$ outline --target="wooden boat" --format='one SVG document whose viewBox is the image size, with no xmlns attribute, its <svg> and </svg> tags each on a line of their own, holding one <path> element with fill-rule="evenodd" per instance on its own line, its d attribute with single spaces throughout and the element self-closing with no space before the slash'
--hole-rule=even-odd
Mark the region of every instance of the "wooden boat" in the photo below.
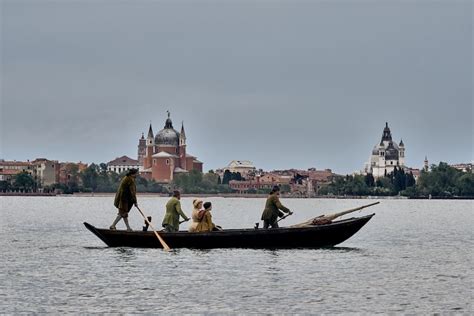
<svg viewBox="0 0 474 316">
<path fill-rule="evenodd" d="M 323 225 L 309 225 L 302 227 L 286 227 L 274 229 L 231 229 L 219 231 L 191 233 L 186 231 L 181 231 L 173 233 L 159 232 L 161 236 L 171 248 L 194 248 L 199 249 L 222 248 L 287 249 L 294 248 L 312 248 L 331 247 L 343 242 L 352 236 L 368 222 L 375 214 L 365 216 L 336 221 Z M 152 231 L 145 232 L 141 231 L 132 231 L 101 229 L 84 222 L 86 227 L 110 247 L 130 247 L 153 248 L 162 248 L 162 246 Z"/>
</svg>

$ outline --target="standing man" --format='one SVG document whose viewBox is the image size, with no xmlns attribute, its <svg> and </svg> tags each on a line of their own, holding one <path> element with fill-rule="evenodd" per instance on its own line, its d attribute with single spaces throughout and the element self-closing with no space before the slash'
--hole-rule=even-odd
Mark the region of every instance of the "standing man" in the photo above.
<svg viewBox="0 0 474 316">
<path fill-rule="evenodd" d="M 189 219 L 184 213 L 181 208 L 180 199 L 180 191 L 174 191 L 171 199 L 167 202 L 166 207 L 166 212 L 162 224 L 166 232 L 175 232 L 179 231 L 179 216 L 183 217 L 184 220 L 188 221 Z"/>
<path fill-rule="evenodd" d="M 127 228 L 127 231 L 132 231 L 129 225 L 128 218 L 128 214 L 131 209 L 133 205 L 138 206 L 137 202 L 136 193 L 136 187 L 135 180 L 138 174 L 138 169 L 130 169 L 126 175 L 122 180 L 120 184 L 115 197 L 114 204 L 118 209 L 118 214 L 112 225 L 110 227 L 111 231 L 116 229 L 116 225 L 122 218 Z"/>
<path fill-rule="evenodd" d="M 282 205 L 279 199 L 280 191 L 279 186 L 274 186 L 268 197 L 266 201 L 265 208 L 262 214 L 261 218 L 264 222 L 263 229 L 268 229 L 269 227 L 274 228 L 279 228 L 277 221 L 278 217 L 282 217 L 284 215 L 283 212 L 293 214 L 289 209 Z"/>
</svg>

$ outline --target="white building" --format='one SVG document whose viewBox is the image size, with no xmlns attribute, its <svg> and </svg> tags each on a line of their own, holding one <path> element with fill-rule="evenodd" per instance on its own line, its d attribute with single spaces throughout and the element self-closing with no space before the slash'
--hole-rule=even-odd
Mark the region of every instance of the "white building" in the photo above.
<svg viewBox="0 0 474 316">
<path fill-rule="evenodd" d="M 138 160 L 135 160 L 126 156 L 122 156 L 115 159 L 107 163 L 107 167 L 108 171 L 119 173 L 130 170 L 131 169 L 137 169 L 141 172 L 143 168 L 140 164 Z"/>
<path fill-rule="evenodd" d="M 228 166 L 221 169 L 216 170 L 216 173 L 222 176 L 227 169 L 231 172 L 235 173 L 239 172 L 244 178 L 248 176 L 249 173 L 255 173 L 256 169 L 256 168 L 251 161 L 245 160 L 232 160 L 228 165 Z"/>
<path fill-rule="evenodd" d="M 365 166 L 364 170 L 364 174 L 371 173 L 376 178 L 381 177 L 394 171 L 395 167 L 401 168 L 405 168 L 405 147 L 402 139 L 399 144 L 393 141 L 390 129 L 386 123 L 380 143 L 376 144 L 373 149 L 369 161 Z"/>
</svg>

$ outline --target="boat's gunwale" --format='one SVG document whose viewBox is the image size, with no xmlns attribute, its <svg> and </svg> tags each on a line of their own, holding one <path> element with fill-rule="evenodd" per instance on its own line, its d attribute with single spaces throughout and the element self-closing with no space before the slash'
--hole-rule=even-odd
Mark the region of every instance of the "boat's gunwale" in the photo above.
<svg viewBox="0 0 474 316">
<path fill-rule="evenodd" d="M 170 232 L 158 231 L 159 234 L 163 236 L 180 236 L 189 235 L 187 236 L 196 235 L 211 235 L 216 237 L 220 234 L 268 234 L 277 233 L 277 234 L 289 232 L 299 231 L 316 230 L 332 228 L 336 226 L 353 223 L 355 221 L 359 221 L 365 219 L 369 220 L 376 214 L 374 213 L 360 217 L 353 217 L 337 221 L 328 224 L 299 227 L 283 227 L 268 229 L 257 229 L 253 228 L 239 229 L 226 229 L 221 231 L 203 232 L 190 232 L 186 231 Z M 144 235 L 153 234 L 153 231 L 142 231 L 112 230 L 104 228 L 98 228 L 84 221 L 84 225 L 92 232 L 105 242 L 105 241 L 102 237 L 102 232 L 113 235 L 115 234 L 136 235 Z"/>
</svg>

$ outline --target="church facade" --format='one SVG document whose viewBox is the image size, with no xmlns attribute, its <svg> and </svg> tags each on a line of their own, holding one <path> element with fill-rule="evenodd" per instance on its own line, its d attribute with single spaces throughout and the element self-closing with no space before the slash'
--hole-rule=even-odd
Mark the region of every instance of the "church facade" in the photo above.
<svg viewBox="0 0 474 316">
<path fill-rule="evenodd" d="M 203 163 L 199 161 L 196 157 L 191 155 L 186 152 L 186 137 L 183 123 L 181 127 L 181 132 L 176 131 L 173 126 L 169 111 L 168 116 L 164 128 L 154 135 L 151 122 L 146 139 L 143 134 L 138 143 L 138 160 L 141 167 L 140 174 L 147 179 L 154 180 L 160 183 L 170 183 L 177 174 L 186 173 L 192 170 L 197 170 L 202 172 L 203 168 Z"/>
<path fill-rule="evenodd" d="M 366 163 L 364 171 L 365 174 L 372 174 L 376 178 L 381 177 L 394 171 L 395 167 L 406 169 L 405 162 L 405 147 L 402 139 L 399 144 L 393 141 L 390 129 L 387 122 L 383 132 L 382 137 L 380 142 L 374 146 L 370 157 L 368 163 Z"/>
</svg>

